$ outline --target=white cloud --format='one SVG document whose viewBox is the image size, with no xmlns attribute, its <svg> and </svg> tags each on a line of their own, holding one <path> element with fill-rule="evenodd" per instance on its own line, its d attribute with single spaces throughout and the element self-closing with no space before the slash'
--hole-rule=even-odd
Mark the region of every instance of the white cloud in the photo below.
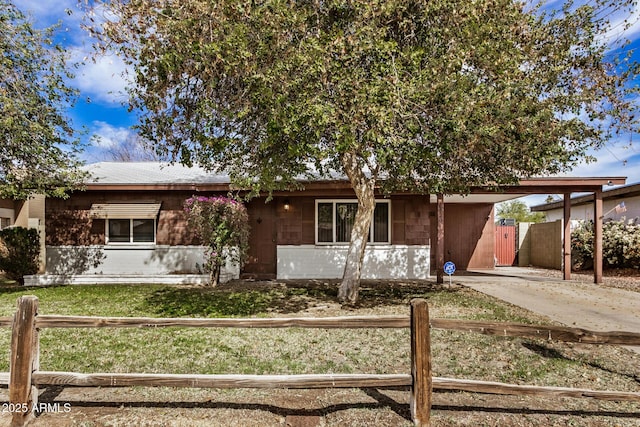
<svg viewBox="0 0 640 427">
<path fill-rule="evenodd" d="M 114 126 L 106 122 L 100 121 L 93 121 L 92 126 L 91 133 L 95 135 L 95 146 L 102 148 L 111 148 L 116 147 L 131 137 L 135 133 L 130 128 Z"/>
<path fill-rule="evenodd" d="M 34 27 L 40 29 L 60 24 L 57 29 L 58 38 L 64 38 L 63 44 L 74 43 L 81 43 L 83 39 L 86 39 L 86 32 L 81 29 L 81 25 L 84 13 L 80 8 L 77 0 L 14 0 L 14 5 L 34 21 Z"/>
<path fill-rule="evenodd" d="M 640 168 L 637 167 L 637 162 L 640 155 L 640 147 L 632 142 L 628 136 L 615 140 L 611 140 L 602 148 L 598 150 L 591 150 L 589 154 L 597 160 L 591 163 L 583 163 L 574 168 L 571 172 L 566 174 L 569 176 L 601 176 L 610 177 L 627 176 L 627 183 L 640 182 Z"/>
<path fill-rule="evenodd" d="M 78 88 L 84 96 L 88 96 L 93 101 L 111 104 L 126 102 L 127 98 L 126 92 L 127 80 L 123 77 L 127 68 L 122 59 L 114 54 L 93 58 L 92 41 L 87 31 L 81 28 L 84 12 L 79 6 L 77 0 L 15 0 L 15 4 L 21 11 L 32 16 L 35 21 L 34 27 L 42 28 L 61 22 L 57 38 L 68 50 L 70 57 L 69 64 L 79 64 L 78 68 L 74 70 L 75 78 L 72 85 Z M 94 16 L 99 21 L 106 20 L 104 10 L 98 7 Z"/>
<path fill-rule="evenodd" d="M 126 88 L 128 83 L 125 77 L 126 75 L 127 67 L 121 58 L 114 54 L 91 58 L 92 51 L 81 48 L 73 48 L 72 60 L 82 63 L 76 71 L 75 84 L 82 93 L 87 95 L 93 100 L 108 103 L 121 103 L 127 100 Z"/>
<path fill-rule="evenodd" d="M 45 21 L 54 22 L 59 19 L 62 19 L 63 15 L 67 15 L 66 10 L 70 10 L 74 12 L 78 11 L 78 4 L 77 0 L 14 0 L 13 3 L 17 7 L 24 13 L 29 14 L 40 21 Z"/>
</svg>

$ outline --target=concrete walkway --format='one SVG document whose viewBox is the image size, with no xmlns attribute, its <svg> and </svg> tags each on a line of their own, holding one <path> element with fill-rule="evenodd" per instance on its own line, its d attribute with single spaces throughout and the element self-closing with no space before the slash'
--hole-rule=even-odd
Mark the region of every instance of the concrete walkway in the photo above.
<svg viewBox="0 0 640 427">
<path fill-rule="evenodd" d="M 495 270 L 462 272 L 453 276 L 453 281 L 536 313 L 541 314 L 568 326 L 600 331 L 619 331 L 640 332 L 640 293 L 613 288 L 604 288 L 594 284 L 586 284 L 575 281 L 566 281 L 535 275 L 535 270 L 512 267 L 500 267 Z M 640 347 L 628 347 L 639 353 Z M 445 275 L 445 284 L 449 280 Z"/>
</svg>

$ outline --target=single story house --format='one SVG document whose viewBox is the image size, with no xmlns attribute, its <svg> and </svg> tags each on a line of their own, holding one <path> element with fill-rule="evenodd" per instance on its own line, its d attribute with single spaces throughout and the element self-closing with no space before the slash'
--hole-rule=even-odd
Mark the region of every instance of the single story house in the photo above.
<svg viewBox="0 0 640 427">
<path fill-rule="evenodd" d="M 634 220 L 640 224 L 640 183 L 635 183 L 606 190 L 602 192 L 603 210 L 603 220 Z M 592 194 L 571 197 L 571 217 L 573 221 L 594 220 L 594 195 Z M 555 201 L 531 207 L 531 211 L 544 212 L 548 223 L 563 219 L 563 201 Z"/>
<path fill-rule="evenodd" d="M 103 162 L 87 166 L 92 177 L 83 190 L 74 192 L 66 199 L 47 198 L 44 204 L 43 249 L 44 273 L 26 278 L 25 283 L 30 285 L 60 283 L 137 283 L 152 281 L 166 283 L 197 283 L 207 279 L 202 270 L 204 248 L 198 245 L 187 225 L 182 203 L 193 195 L 226 195 L 230 188 L 229 178 L 196 168 L 150 162 L 119 163 Z M 452 196 L 397 193 L 386 197 L 379 193 L 362 273 L 364 279 L 426 279 L 435 274 L 441 282 L 443 261 L 453 261 L 459 269 L 494 269 L 494 203 L 531 194 L 566 193 L 582 191 L 598 191 L 611 179 L 622 185 L 624 178 L 539 178 L 520 181 L 519 185 L 502 188 L 498 193 L 492 189 L 476 188 L 467 196 Z M 342 276 L 356 199 L 348 180 L 334 177 L 303 182 L 304 190 L 275 192 L 270 202 L 263 197 L 252 199 L 247 205 L 251 230 L 248 262 L 241 268 L 227 264 L 222 278 L 333 279 Z"/>
</svg>

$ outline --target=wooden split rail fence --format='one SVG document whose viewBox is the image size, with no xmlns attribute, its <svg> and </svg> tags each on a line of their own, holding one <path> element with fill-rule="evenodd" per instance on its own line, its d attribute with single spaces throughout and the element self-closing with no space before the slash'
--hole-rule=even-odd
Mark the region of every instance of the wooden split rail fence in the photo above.
<svg viewBox="0 0 640 427">
<path fill-rule="evenodd" d="M 52 385 L 88 387 L 166 386 L 173 387 L 210 388 L 384 388 L 409 387 L 411 415 L 415 424 L 421 426 L 429 425 L 432 390 L 436 389 L 498 394 L 556 396 L 640 402 L 640 393 L 518 385 L 482 381 L 431 377 L 430 328 L 475 332 L 490 335 L 535 338 L 594 344 L 640 345 L 640 334 L 628 332 L 597 332 L 574 328 L 442 319 L 429 319 L 428 306 L 425 299 L 415 299 L 411 301 L 409 316 L 357 316 L 322 318 L 228 318 L 218 319 L 196 318 L 136 318 L 39 315 L 37 296 L 23 296 L 18 299 L 17 311 L 13 317 L 0 318 L 0 326 L 12 326 L 9 374 L 0 374 L 0 382 L 8 383 L 10 407 L 25 409 L 12 413 L 12 426 L 23 426 L 33 417 L 32 409 L 37 402 L 38 387 Z M 38 331 L 43 328 L 154 327 L 166 327 L 170 326 L 189 327 L 275 328 L 297 327 L 302 328 L 411 328 L 411 373 L 387 375 L 361 374 L 262 375 L 203 375 L 120 373 L 84 373 L 41 371 L 39 365 L 39 344 Z"/>
</svg>

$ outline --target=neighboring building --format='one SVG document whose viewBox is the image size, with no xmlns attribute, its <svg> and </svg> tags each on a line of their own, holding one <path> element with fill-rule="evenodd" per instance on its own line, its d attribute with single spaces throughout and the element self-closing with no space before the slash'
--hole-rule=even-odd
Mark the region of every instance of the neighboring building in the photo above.
<svg viewBox="0 0 640 427">
<path fill-rule="evenodd" d="M 45 198 L 40 195 L 35 195 L 24 201 L 17 201 L 6 199 L 0 199 L 0 229 L 12 226 L 31 227 L 36 228 L 44 224 L 44 214 Z"/>
<path fill-rule="evenodd" d="M 0 199 L 0 229 L 8 227 L 14 224 L 15 220 L 16 204 L 13 200 Z"/>
<path fill-rule="evenodd" d="M 603 220 L 634 220 L 640 224 L 640 182 L 628 185 L 619 187 L 608 190 L 602 191 L 603 209 Z M 593 194 L 571 197 L 571 221 L 594 220 Z M 546 222 L 554 222 L 563 218 L 563 201 L 558 201 L 530 207 L 532 211 L 543 212 L 546 214 Z"/>
<path fill-rule="evenodd" d="M 228 194 L 229 177 L 207 173 L 201 169 L 155 163 L 98 163 L 88 167 L 94 178 L 84 190 L 72 193 L 68 199 L 46 199 L 46 275 L 32 278 L 30 283 L 122 281 L 139 281 L 144 277 L 162 281 L 198 281 L 203 251 L 186 226 L 182 203 L 194 194 L 203 195 Z M 305 278 L 337 279 L 342 276 L 352 222 L 357 201 L 348 181 L 332 179 L 306 182 L 304 191 L 276 192 L 271 202 L 259 197 L 247 203 L 251 229 L 249 260 L 242 270 L 230 265 L 225 270 L 226 278 L 247 277 L 288 279 Z M 433 251 L 436 227 L 435 196 L 408 194 L 394 194 L 387 198 L 379 195 L 364 263 L 363 278 L 380 279 L 425 279 L 430 277 L 435 255 Z M 459 268 L 494 268 L 493 202 L 517 197 L 517 195 L 500 195 L 445 198 L 445 252 L 447 259 L 455 262 Z"/>
<path fill-rule="evenodd" d="M 0 229 L 12 226 L 18 226 L 28 228 L 36 228 L 42 237 L 44 234 L 44 214 L 45 200 L 44 196 L 39 195 L 35 195 L 24 201 L 17 201 L 5 199 L 0 199 Z M 40 272 L 44 272 L 44 266 L 45 250 L 44 239 L 41 239 L 40 257 L 41 263 Z"/>
</svg>

